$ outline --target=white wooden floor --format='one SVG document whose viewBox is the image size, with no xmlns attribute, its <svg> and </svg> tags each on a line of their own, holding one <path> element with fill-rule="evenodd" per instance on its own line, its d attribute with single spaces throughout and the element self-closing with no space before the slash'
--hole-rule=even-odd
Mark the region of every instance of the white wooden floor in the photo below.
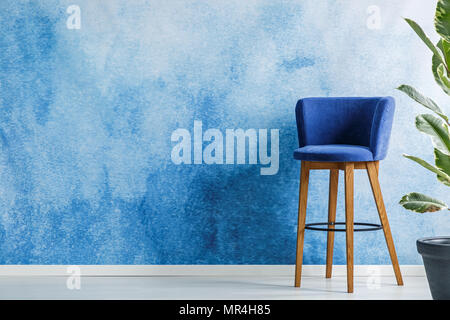
<svg viewBox="0 0 450 320">
<path fill-rule="evenodd" d="M 396 286 L 394 277 L 384 276 L 378 278 L 360 277 L 355 277 L 355 292 L 351 294 L 346 293 L 346 278 L 342 276 L 336 276 L 331 279 L 316 276 L 302 277 L 302 288 L 293 288 L 293 277 L 289 276 L 167 276 L 133 277 L 107 277 L 85 276 L 80 278 L 80 289 L 68 289 L 67 284 L 68 278 L 63 276 L 0 276 L 0 299 L 168 299 L 172 300 L 191 299 L 203 299 L 207 300 L 226 299 L 248 300 L 253 299 L 337 299 L 431 299 L 426 278 L 421 276 L 414 276 L 404 277 L 404 287 Z"/>
</svg>

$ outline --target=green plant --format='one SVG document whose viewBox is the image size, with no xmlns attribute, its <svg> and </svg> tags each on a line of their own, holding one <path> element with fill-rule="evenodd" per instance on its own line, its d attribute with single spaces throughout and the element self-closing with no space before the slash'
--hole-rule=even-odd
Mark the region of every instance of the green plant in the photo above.
<svg viewBox="0 0 450 320">
<path fill-rule="evenodd" d="M 411 86 L 407 85 L 402 85 L 397 89 L 403 92 L 423 106 L 434 112 L 435 115 L 429 114 L 422 114 L 417 116 L 415 123 L 417 129 L 421 132 L 430 136 L 434 149 L 434 159 L 435 164 L 433 165 L 417 157 L 404 154 L 404 157 L 416 162 L 425 168 L 436 174 L 438 180 L 446 186 L 450 186 L 450 145 L 449 120 L 438 105 L 431 99 L 424 96 Z M 447 95 L 450 95 L 450 74 L 449 70 L 450 62 L 450 0 L 439 0 L 437 4 L 435 19 L 435 29 L 441 38 L 436 45 L 428 38 L 422 29 L 417 23 L 410 19 L 405 20 L 433 53 L 432 62 L 432 70 L 435 80 Z M 444 209 L 449 209 L 447 205 L 443 202 L 423 194 L 413 192 L 402 197 L 400 204 L 406 209 L 421 213 L 438 211 Z"/>
</svg>

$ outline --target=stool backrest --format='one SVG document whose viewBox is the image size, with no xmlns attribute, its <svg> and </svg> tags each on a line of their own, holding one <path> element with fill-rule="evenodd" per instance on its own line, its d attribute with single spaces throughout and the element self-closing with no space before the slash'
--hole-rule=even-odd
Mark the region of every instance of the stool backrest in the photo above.
<svg viewBox="0 0 450 320">
<path fill-rule="evenodd" d="M 372 152 L 375 160 L 381 160 L 386 157 L 392 125 L 395 106 L 394 98 L 390 97 L 327 97 L 325 98 L 305 98 L 298 101 L 296 108 L 296 115 L 299 143 L 300 147 L 311 145 L 342 144 L 364 146 L 368 147 Z"/>
</svg>

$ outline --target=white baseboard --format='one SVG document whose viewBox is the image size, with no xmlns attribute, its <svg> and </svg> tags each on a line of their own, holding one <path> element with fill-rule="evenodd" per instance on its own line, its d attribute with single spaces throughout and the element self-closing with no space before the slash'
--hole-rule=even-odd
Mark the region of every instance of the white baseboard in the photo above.
<svg viewBox="0 0 450 320">
<path fill-rule="evenodd" d="M 295 265 L 79 265 L 79 270 L 82 276 L 121 276 L 125 277 L 130 276 L 294 276 L 295 269 Z M 62 265 L 0 265 L 0 276 L 65 276 L 74 272 L 72 266 Z M 355 276 L 367 276 L 375 274 L 382 276 L 393 276 L 393 270 L 391 265 L 355 265 L 354 270 Z M 402 265 L 400 268 L 404 276 L 425 276 L 425 271 L 423 265 Z M 325 273 L 325 265 L 304 265 L 302 273 L 303 276 L 323 276 Z M 333 276 L 346 276 L 346 265 L 333 265 Z"/>
</svg>

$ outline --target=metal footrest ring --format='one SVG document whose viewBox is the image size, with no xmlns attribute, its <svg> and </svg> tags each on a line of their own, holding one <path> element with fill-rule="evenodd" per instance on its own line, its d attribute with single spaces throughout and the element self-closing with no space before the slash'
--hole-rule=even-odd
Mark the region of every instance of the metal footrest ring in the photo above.
<svg viewBox="0 0 450 320">
<path fill-rule="evenodd" d="M 332 228 L 316 227 L 319 226 L 327 226 L 344 225 L 345 227 L 346 223 L 344 222 L 338 222 L 332 223 L 325 222 L 321 223 L 310 223 L 305 225 L 305 229 L 319 231 L 343 232 L 347 231 L 346 230 L 345 228 L 341 229 Z M 368 223 L 354 222 L 354 226 L 364 226 L 364 228 L 356 228 L 352 231 L 357 232 L 374 231 L 379 230 L 383 228 L 382 225 L 378 224 Z"/>
</svg>

